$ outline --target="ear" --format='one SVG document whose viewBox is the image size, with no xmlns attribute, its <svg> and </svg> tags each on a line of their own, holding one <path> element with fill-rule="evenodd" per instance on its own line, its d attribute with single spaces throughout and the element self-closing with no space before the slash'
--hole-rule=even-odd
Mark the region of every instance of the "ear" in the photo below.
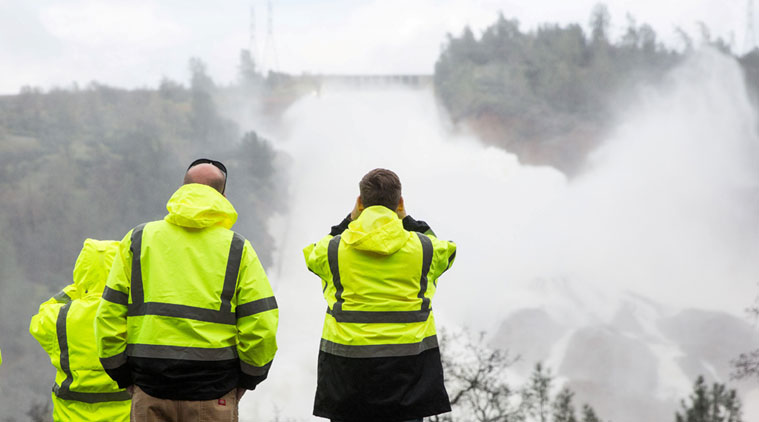
<svg viewBox="0 0 759 422">
<path fill-rule="evenodd" d="M 399 203 L 397 207 L 396 211 L 400 212 L 404 211 L 404 200 L 402 196 L 401 196 L 399 200 Z"/>
<path fill-rule="evenodd" d="M 357 207 L 358 211 L 362 211 L 364 210 L 364 206 L 363 204 L 360 196 L 358 196 L 357 199 Z"/>
</svg>

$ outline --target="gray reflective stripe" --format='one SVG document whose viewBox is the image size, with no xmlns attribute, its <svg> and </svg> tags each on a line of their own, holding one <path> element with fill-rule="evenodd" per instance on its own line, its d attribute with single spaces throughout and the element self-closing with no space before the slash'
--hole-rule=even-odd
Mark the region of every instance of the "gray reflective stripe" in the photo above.
<svg viewBox="0 0 759 422">
<path fill-rule="evenodd" d="M 265 298 L 253 301 L 240 305 L 236 309 L 236 317 L 237 319 L 252 315 L 271 310 L 278 308 L 277 303 L 274 296 Z"/>
<path fill-rule="evenodd" d="M 171 359 L 177 359 L 199 361 L 216 361 L 237 359 L 237 346 L 232 346 L 220 348 L 203 348 L 179 346 L 140 344 L 128 344 L 126 350 L 126 354 L 131 357 Z"/>
<path fill-rule="evenodd" d="M 59 360 L 61 369 L 66 376 L 59 389 L 61 391 L 65 393 L 69 391 L 70 386 L 73 381 L 73 376 L 70 369 L 70 364 L 68 348 L 67 333 L 67 314 L 71 305 L 71 301 L 60 308 L 60 310 L 56 322 L 56 330 L 60 352 L 60 356 Z"/>
<path fill-rule="evenodd" d="M 222 312 L 218 310 L 175 304 L 154 302 L 128 304 L 127 315 L 131 317 L 151 315 L 156 316 L 163 316 L 194 320 L 221 324 L 234 325 L 236 321 L 235 313 L 231 312 Z"/>
<path fill-rule="evenodd" d="M 427 320 L 431 310 L 403 311 L 343 311 L 336 313 L 327 308 L 327 313 L 333 316 L 337 322 L 346 323 L 410 323 L 423 322 Z"/>
<path fill-rule="evenodd" d="M 102 298 L 110 302 L 126 306 L 128 303 L 128 294 L 121 292 L 106 286 L 103 293 Z"/>
<path fill-rule="evenodd" d="M 323 339 L 321 340 L 320 351 L 339 356 L 354 358 L 392 357 L 417 355 L 427 350 L 438 347 L 437 337 L 433 335 L 424 339 L 419 343 L 397 344 L 367 345 L 345 345 L 336 343 Z"/>
<path fill-rule="evenodd" d="M 248 364 L 241 360 L 240 361 L 241 371 L 246 374 L 252 376 L 262 376 L 267 375 L 271 366 L 271 362 L 268 363 L 260 367 Z"/>
<path fill-rule="evenodd" d="M 131 242 L 130 249 L 132 253 L 131 289 L 132 303 L 140 303 L 144 302 L 144 294 L 141 267 L 141 247 L 143 230 L 146 224 L 141 224 L 133 229 L 131 237 Z"/>
<path fill-rule="evenodd" d="M 447 267 L 443 271 L 441 274 L 446 272 L 451 266 L 456 256 L 456 251 L 454 251 L 449 257 Z M 436 279 L 433 283 L 436 285 L 437 280 Z"/>
<path fill-rule="evenodd" d="M 328 261 L 334 284 L 336 291 L 335 295 L 336 301 L 333 306 L 333 310 L 338 313 L 342 310 L 342 305 L 344 301 L 342 297 L 344 289 L 341 282 L 338 261 L 338 255 L 341 236 L 339 235 L 331 239 L 328 245 Z"/>
<path fill-rule="evenodd" d="M 126 390 L 115 392 L 103 392 L 87 393 L 71 391 L 70 390 L 64 391 L 62 387 L 55 385 L 53 391 L 57 397 L 61 399 L 78 401 L 88 403 L 97 403 L 115 401 L 124 401 L 131 400 L 131 395 Z"/>
<path fill-rule="evenodd" d="M 236 315 L 231 310 L 231 302 L 235 292 L 240 265 L 245 242 L 245 238 L 234 232 L 231 241 L 224 281 L 220 298 L 220 309 L 211 309 L 179 304 L 155 302 L 144 302 L 144 289 L 141 268 L 141 247 L 144 224 L 134 228 L 131 238 L 132 242 L 132 279 L 131 284 L 132 304 L 128 304 L 127 316 L 132 317 L 150 315 L 164 316 L 231 325 L 236 324 Z"/>
<path fill-rule="evenodd" d="M 223 288 L 221 295 L 221 301 L 220 312 L 231 312 L 231 301 L 235 291 L 242 255 L 245 239 L 240 235 L 234 232 L 230 247 L 225 274 L 225 278 Z"/>
<path fill-rule="evenodd" d="M 62 303 L 67 303 L 71 302 L 71 298 L 67 293 L 62 290 L 54 296 L 53 297 L 57 302 Z"/>
<path fill-rule="evenodd" d="M 430 312 L 430 299 L 425 297 L 428 286 L 428 277 L 433 255 L 433 249 L 431 241 L 427 236 L 417 233 L 422 247 L 422 264 L 420 282 L 420 289 L 417 297 L 422 300 L 421 309 L 412 311 L 347 311 L 342 309 L 344 300 L 342 296 L 344 288 L 341 282 L 338 257 L 340 240 L 339 235 L 330 240 L 328 247 L 328 261 L 336 291 L 335 295 L 336 301 L 331 309 L 327 308 L 327 313 L 333 316 L 337 322 L 344 323 L 408 323 L 423 322 L 428 319 Z"/>
<path fill-rule="evenodd" d="M 425 296 L 428 286 L 428 277 L 433 255 L 433 249 L 431 241 L 426 235 L 420 233 L 416 233 L 421 243 L 423 254 L 421 275 L 420 284 L 420 290 L 418 296 L 422 301 L 422 305 L 421 309 L 424 311 L 430 309 L 430 299 Z"/>
<path fill-rule="evenodd" d="M 456 256 L 456 251 L 454 251 L 449 257 L 448 261 L 448 265 L 446 269 L 447 270 L 452 264 L 452 263 Z"/>
<path fill-rule="evenodd" d="M 114 369 L 118 368 L 123 365 L 127 362 L 127 356 L 125 351 L 119 354 L 111 357 L 105 358 L 100 358 L 101 365 L 106 369 Z"/>
<path fill-rule="evenodd" d="M 71 372 L 67 337 L 67 316 L 71 303 L 70 301 L 60 309 L 56 323 L 56 328 L 59 348 L 61 352 L 60 357 L 60 366 L 66 377 L 60 386 L 54 383 L 52 390 L 58 398 L 89 403 L 130 400 L 131 396 L 126 391 L 112 392 L 87 393 L 71 391 L 70 387 L 73 381 L 73 376 Z"/>
</svg>

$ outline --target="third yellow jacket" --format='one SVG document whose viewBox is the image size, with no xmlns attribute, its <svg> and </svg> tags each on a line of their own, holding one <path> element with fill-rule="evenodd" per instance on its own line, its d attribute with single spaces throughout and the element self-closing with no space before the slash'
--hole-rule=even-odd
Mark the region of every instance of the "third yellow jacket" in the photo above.
<svg viewBox="0 0 759 422">
<path fill-rule="evenodd" d="M 52 364 L 57 370 L 52 395 L 54 421 L 109 422 L 129 421 L 131 396 L 108 376 L 98 360 L 93 324 L 108 273 L 118 245 L 117 241 L 102 241 L 86 239 L 73 271 L 74 283 L 70 285 L 41 305 L 37 314 L 31 319 L 30 332 L 49 355 Z"/>
</svg>

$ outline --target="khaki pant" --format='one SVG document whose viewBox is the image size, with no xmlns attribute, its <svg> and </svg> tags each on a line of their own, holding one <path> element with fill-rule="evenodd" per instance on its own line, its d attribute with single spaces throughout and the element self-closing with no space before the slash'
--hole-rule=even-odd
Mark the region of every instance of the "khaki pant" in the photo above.
<svg viewBox="0 0 759 422">
<path fill-rule="evenodd" d="M 200 401 L 188 401 L 161 399 L 150 396 L 135 385 L 132 398 L 131 413 L 131 422 L 238 422 L 238 402 L 235 388 L 220 399 Z"/>
</svg>

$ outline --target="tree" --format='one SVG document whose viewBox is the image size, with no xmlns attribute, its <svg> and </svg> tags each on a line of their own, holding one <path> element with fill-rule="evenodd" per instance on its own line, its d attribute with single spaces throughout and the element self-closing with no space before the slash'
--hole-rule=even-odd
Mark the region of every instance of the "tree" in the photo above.
<svg viewBox="0 0 759 422">
<path fill-rule="evenodd" d="M 553 378 L 550 372 L 541 363 L 536 364 L 529 380 L 520 388 L 512 388 L 506 381 L 507 369 L 517 360 L 504 351 L 491 349 L 483 345 L 484 332 L 476 340 L 465 330 L 454 337 L 441 329 L 440 337 L 442 362 L 453 413 L 430 417 L 431 422 L 449 422 L 456 420 L 483 422 L 578 422 L 572 402 L 575 393 L 565 386 L 553 399 L 551 393 Z M 581 422 L 600 422 L 592 408 L 586 404 L 583 408 L 585 419 Z"/>
<path fill-rule="evenodd" d="M 676 422 L 741 422 L 741 404 L 738 398 L 735 390 L 727 390 L 726 386 L 722 384 L 714 383 L 710 390 L 706 384 L 703 376 L 699 376 L 694 384 L 693 392 L 689 398 L 690 404 L 683 400 L 681 401 L 682 413 L 676 412 Z"/>
<path fill-rule="evenodd" d="M 550 370 L 544 370 L 542 363 L 537 363 L 532 373 L 527 385 L 523 390 L 523 400 L 527 405 L 527 413 L 538 422 L 547 422 L 550 408 L 550 394 L 552 379 Z"/>
<path fill-rule="evenodd" d="M 583 404 L 582 415 L 582 422 L 601 422 L 601 421 L 597 416 L 593 408 L 587 404 Z"/>
<path fill-rule="evenodd" d="M 737 379 L 751 378 L 754 377 L 759 381 L 759 349 L 757 349 L 752 351 L 740 354 L 738 358 L 731 362 L 734 368 L 733 377 Z M 756 297 L 754 305 L 747 309 L 747 313 L 754 319 L 754 323 L 759 322 L 759 296 Z"/>
<path fill-rule="evenodd" d="M 608 32 L 611 22 L 611 17 L 608 8 L 605 4 L 599 3 L 594 6 L 591 13 L 590 23 L 591 33 L 591 40 L 595 45 L 608 43 Z"/>
<path fill-rule="evenodd" d="M 553 422 L 577 422 L 575 411 L 572 401 L 574 394 L 568 387 L 564 387 L 556 397 L 553 403 Z"/>
<path fill-rule="evenodd" d="M 442 360 L 446 382 L 452 407 L 458 410 L 478 422 L 514 422 L 521 421 L 521 407 L 513 403 L 514 392 L 505 380 L 505 370 L 515 361 L 505 351 L 489 349 L 483 345 L 484 333 L 480 333 L 478 341 L 473 341 L 467 330 L 457 337 L 464 342 L 455 344 L 445 331 L 441 331 L 441 340 L 443 353 Z M 431 417 L 433 422 L 453 421 L 451 413 Z"/>
</svg>

